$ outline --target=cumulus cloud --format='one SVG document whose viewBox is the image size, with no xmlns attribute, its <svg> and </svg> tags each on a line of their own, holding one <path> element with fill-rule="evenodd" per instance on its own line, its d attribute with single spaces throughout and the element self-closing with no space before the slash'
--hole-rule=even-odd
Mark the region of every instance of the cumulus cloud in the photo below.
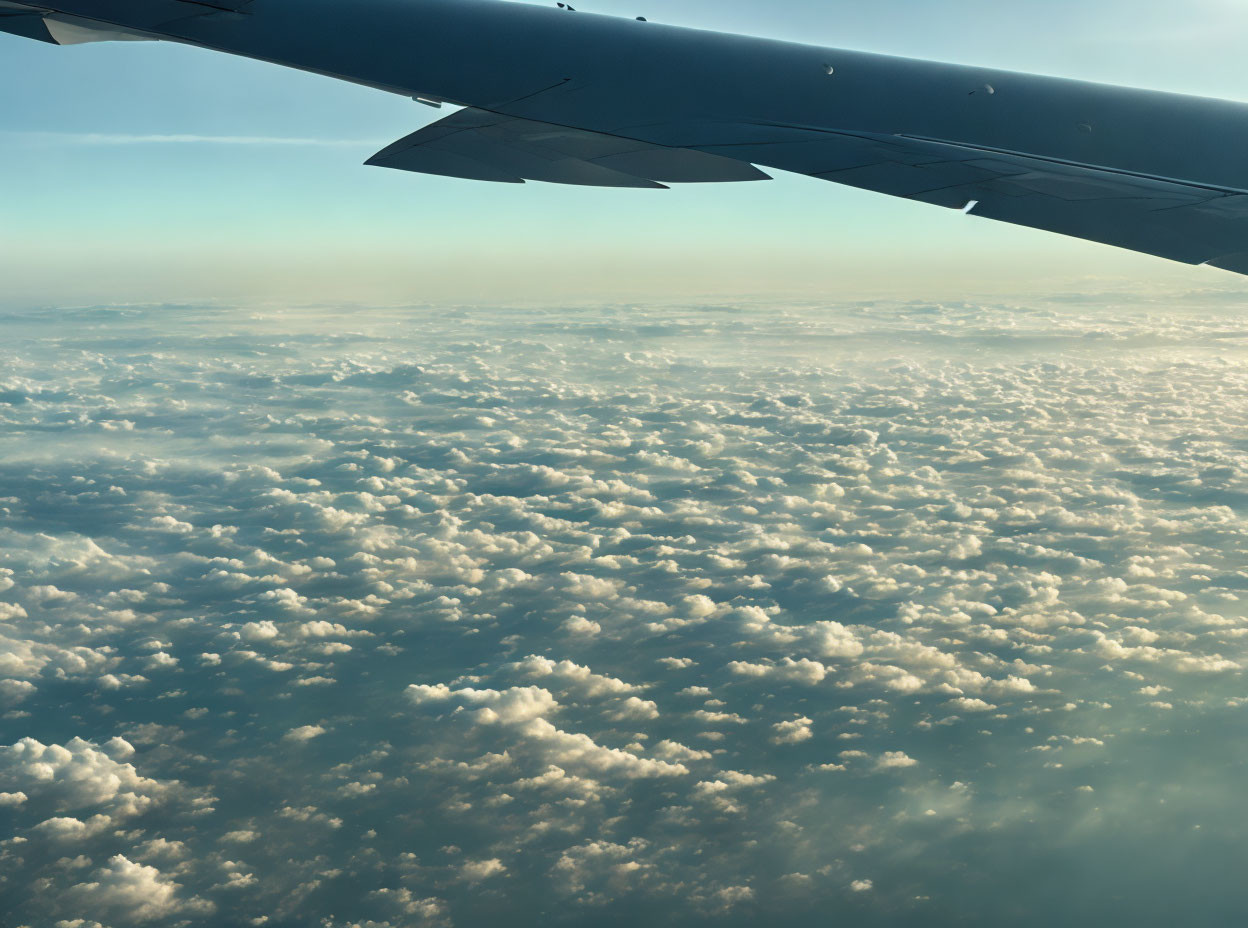
<svg viewBox="0 0 1248 928">
<path fill-rule="evenodd" d="M 98 814 L 85 821 L 71 816 L 56 816 L 45 820 L 32 827 L 31 832 L 39 838 L 54 843 L 79 843 L 90 837 L 103 833 L 113 824 L 108 815 Z"/>
<path fill-rule="evenodd" d="M 803 683 L 811 686 L 822 682 L 827 676 L 827 668 L 821 663 L 805 658 L 798 660 L 787 657 L 778 662 L 753 663 L 742 661 L 733 661 L 728 666 L 729 670 L 738 675 L 747 677 L 770 678 L 777 681 Z"/>
<path fill-rule="evenodd" d="M 248 622 L 241 628 L 241 634 L 244 640 L 254 642 L 271 640 L 278 637 L 279 631 L 273 621 L 265 620 L 260 622 Z"/>
<path fill-rule="evenodd" d="M 211 911 L 211 906 L 200 900 L 187 900 L 180 895 L 181 887 L 154 867 L 133 862 L 121 854 L 110 859 L 106 865 L 93 873 L 89 882 L 75 884 L 68 889 L 65 902 L 69 906 L 93 913 L 108 913 L 111 917 L 138 923 L 150 922 L 184 911 L 195 911 L 202 915 Z"/>
<path fill-rule="evenodd" d="M 592 841 L 567 848 L 552 867 L 552 873 L 560 890 L 566 895 L 581 896 L 587 903 L 604 899 L 588 888 L 633 883 L 645 877 L 648 865 L 643 862 L 650 850 L 650 844 L 643 839 L 635 838 L 624 844 L 601 840 Z"/>
<path fill-rule="evenodd" d="M 543 753 L 551 762 L 564 766 L 580 767 L 599 775 L 618 776 L 628 779 L 681 776 L 690 772 L 683 764 L 641 757 L 627 751 L 598 744 L 587 734 L 562 731 L 544 719 L 536 719 L 523 726 L 522 733 L 540 746 Z"/>
<path fill-rule="evenodd" d="M 133 754 L 133 748 L 122 739 L 115 739 L 103 748 L 76 737 L 63 745 L 46 745 L 28 737 L 11 746 L 0 746 L 0 781 L 17 789 L 13 791 L 30 797 L 58 811 L 93 810 L 119 819 L 138 814 L 170 791 L 170 785 L 141 776 L 133 765 L 120 760 Z"/>
<path fill-rule="evenodd" d="M 650 721 L 658 718 L 660 714 L 656 703 L 649 700 L 644 700 L 638 697 L 630 696 L 622 701 L 610 717 L 617 721 Z"/>
<path fill-rule="evenodd" d="M 0 681 L 0 705 L 14 705 L 31 696 L 36 690 L 35 685 L 28 681 L 7 679 Z"/>
<path fill-rule="evenodd" d="M 506 873 L 507 869 L 500 859 L 495 858 L 486 860 L 467 861 L 459 869 L 460 877 L 464 882 L 477 883 Z"/>
<path fill-rule="evenodd" d="M 995 710 L 996 706 L 978 698 L 959 697 L 949 701 L 948 705 L 954 710 L 973 713 L 988 712 Z"/>
<path fill-rule="evenodd" d="M 776 744 L 795 744 L 809 740 L 814 736 L 811 727 L 813 720 L 806 717 L 775 723 L 772 727 L 775 734 L 772 739 Z"/>
<path fill-rule="evenodd" d="M 383 888 L 373 891 L 371 897 L 392 905 L 411 923 L 427 928 L 441 928 L 450 924 L 446 917 L 448 908 L 446 901 L 435 897 L 419 897 L 408 888 Z"/>
<path fill-rule="evenodd" d="M 473 720 L 480 725 L 511 725 L 539 719 L 558 710 L 558 704 L 550 691 L 539 687 L 513 687 L 503 690 L 465 688 L 454 690 L 443 684 L 428 685 L 414 684 L 407 688 L 408 698 L 417 705 L 432 703 L 455 702 L 462 707 L 481 706 L 472 713 Z"/>
<path fill-rule="evenodd" d="M 286 741 L 301 742 L 307 742 L 319 737 L 325 733 L 327 729 L 319 725 L 305 725 L 293 729 L 286 733 L 284 737 Z"/>
<path fill-rule="evenodd" d="M 570 688 L 575 687 L 586 697 L 593 698 L 608 695 L 621 695 L 637 692 L 639 688 L 612 677 L 596 674 L 588 667 L 579 665 L 567 660 L 555 661 L 545 657 L 531 656 L 515 665 L 516 671 L 521 675 L 533 678 L 543 678 L 554 677 Z"/>
<path fill-rule="evenodd" d="M 917 766 L 918 762 L 904 752 L 900 751 L 890 751 L 882 754 L 876 761 L 875 767 L 880 770 L 891 770 L 911 768 Z"/>
</svg>

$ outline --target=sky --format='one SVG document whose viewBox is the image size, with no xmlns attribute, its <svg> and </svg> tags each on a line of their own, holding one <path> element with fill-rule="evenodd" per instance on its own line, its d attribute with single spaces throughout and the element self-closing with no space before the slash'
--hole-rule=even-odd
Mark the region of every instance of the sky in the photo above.
<svg viewBox="0 0 1248 928">
<path fill-rule="evenodd" d="M 1085 276 L 1196 282 L 1225 277 L 1026 230 L 960 218 L 936 209 L 788 175 L 766 184 L 683 187 L 667 192 L 572 189 L 536 184 L 515 188 L 363 168 L 367 156 L 439 116 L 406 99 L 280 68 L 171 45 L 117 43 L 60 48 L 0 35 L 0 178 L 0 268 L 6 304 L 143 300 L 265 299 L 404 300 L 662 298 L 666 295 L 875 295 L 985 288 L 1003 292 Z M 1177 24 L 1172 4 L 1157 2 L 1069 2 L 1065 0 L 840 3 L 662 0 L 643 10 L 636 2 L 590 1 L 582 9 L 793 40 L 1248 100 L 1248 68 L 1240 53 L 1248 24 L 1242 5 L 1215 0 L 1187 3 Z"/>
<path fill-rule="evenodd" d="M 1242 280 L 801 179 L 660 193 L 481 185 L 361 167 L 366 156 L 438 114 L 378 92 L 168 45 L 58 47 L 0 38 L 0 712 L 0 924 L 5 928 L 469 928 L 473 926 L 1017 928 L 1224 928 L 1248 912 L 1245 699 L 1248 658 L 1248 298 Z M 598 9 L 708 27 L 1247 99 L 1239 50 L 1248 16 L 1228 3 L 1188 3 L 1183 24 L 1161 3 L 891 3 L 850 6 L 729 2 Z"/>
</svg>

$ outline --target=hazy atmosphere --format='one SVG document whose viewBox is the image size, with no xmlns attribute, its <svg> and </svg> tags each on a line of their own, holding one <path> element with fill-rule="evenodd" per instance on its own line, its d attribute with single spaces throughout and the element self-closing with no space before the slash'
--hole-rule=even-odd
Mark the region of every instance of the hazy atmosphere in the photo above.
<svg viewBox="0 0 1248 928">
<path fill-rule="evenodd" d="M 1 34 L 0 41 L 0 657 L 0 928 L 450 928 L 536 926 L 1229 926 L 1248 912 L 1245 713 L 1248 709 L 1248 286 L 1237 278 L 785 174 L 767 183 L 633 191 L 483 184 L 362 167 L 372 153 L 442 115 L 398 96 L 164 43 L 55 48 Z M 611 0 L 581 8 L 818 43 L 1248 99 L 1248 12 L 1230 0 L 1171 4 L 885 0 L 871 4 Z"/>
</svg>

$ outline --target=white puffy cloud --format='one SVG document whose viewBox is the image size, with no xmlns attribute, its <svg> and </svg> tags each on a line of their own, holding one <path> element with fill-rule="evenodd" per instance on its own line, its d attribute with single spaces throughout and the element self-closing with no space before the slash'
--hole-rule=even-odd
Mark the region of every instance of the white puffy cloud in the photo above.
<svg viewBox="0 0 1248 928">
<path fill-rule="evenodd" d="M 103 833 L 114 824 L 108 815 L 98 814 L 85 820 L 70 816 L 53 816 L 32 827 L 31 832 L 39 838 L 56 843 L 79 843 L 90 837 Z"/>
<path fill-rule="evenodd" d="M 600 896 L 593 892 L 585 893 L 591 888 L 632 885 L 644 880 L 649 874 L 648 853 L 650 849 L 648 841 L 636 837 L 625 844 L 597 840 L 566 848 L 551 869 L 556 885 L 564 895 L 581 896 L 587 902 L 605 901 L 611 896 Z"/>
<path fill-rule="evenodd" d="M 382 888 L 371 893 L 371 897 L 393 905 L 406 919 L 409 923 L 426 928 L 447 926 L 451 923 L 447 918 L 448 907 L 445 900 L 435 897 L 421 897 L 406 888 Z"/>
<path fill-rule="evenodd" d="M 56 678 L 86 677 L 98 672 L 110 662 L 107 655 L 92 647 L 80 646 L 64 647 L 51 643 L 13 637 L 0 633 L 0 699 L 19 701 L 32 693 L 39 678 L 46 675 Z"/>
<path fill-rule="evenodd" d="M 966 697 L 959 697 L 949 701 L 948 705 L 956 711 L 973 713 L 988 712 L 995 710 L 996 706 L 982 699 Z"/>
<path fill-rule="evenodd" d="M 178 667 L 179 661 L 174 656 L 163 651 L 158 651 L 148 657 L 145 666 L 146 670 L 168 670 Z"/>
<path fill-rule="evenodd" d="M 36 686 L 28 681 L 22 680 L 5 679 L 0 681 L 0 706 L 13 705 L 18 703 L 34 694 L 36 690 Z"/>
<path fill-rule="evenodd" d="M 471 688 L 453 689 L 443 684 L 425 685 L 408 686 L 408 698 L 417 705 L 458 703 L 461 708 L 478 707 L 470 712 L 474 726 L 507 726 L 520 741 L 539 753 L 545 765 L 589 771 L 597 775 L 614 776 L 630 779 L 685 775 L 688 771 L 682 764 L 637 756 L 627 751 L 598 744 L 589 735 L 561 730 L 545 717 L 559 712 L 559 705 L 548 690 L 537 687 L 513 687 L 503 691 Z M 634 721 L 654 718 L 657 713 L 652 704 L 637 700 L 635 707 L 624 702 L 621 718 Z"/>
<path fill-rule="evenodd" d="M 655 745 L 652 753 L 657 757 L 665 760 L 686 762 L 711 760 L 712 754 L 708 751 L 692 748 L 670 740 L 664 740 Z"/>
<path fill-rule="evenodd" d="M 554 677 L 569 689 L 574 688 L 583 696 L 590 698 L 631 694 L 638 692 L 640 688 L 611 677 L 594 673 L 589 667 L 579 665 L 567 660 L 555 661 L 541 656 L 530 656 L 515 665 L 516 672 L 523 676 L 538 679 Z"/>
<path fill-rule="evenodd" d="M 545 759 L 560 766 L 583 769 L 598 775 L 621 777 L 627 779 L 643 779 L 686 775 L 689 771 L 683 764 L 637 756 L 624 750 L 602 746 L 585 734 L 562 731 L 546 720 L 538 718 L 525 724 L 522 729 L 523 735 L 539 746 Z"/>
<path fill-rule="evenodd" d="M 650 721 L 658 718 L 660 714 L 657 704 L 653 701 L 645 700 L 635 696 L 630 696 L 621 702 L 616 710 L 611 714 L 611 718 L 617 721 Z"/>
<path fill-rule="evenodd" d="M 307 614 L 311 611 L 305 606 L 306 600 L 297 591 L 289 588 L 278 588 L 263 592 L 257 597 L 258 601 L 268 606 L 297 614 Z"/>
<path fill-rule="evenodd" d="M 558 710 L 558 704 L 550 691 L 539 687 L 513 687 L 503 690 L 465 688 L 453 690 L 443 684 L 430 685 L 410 685 L 407 691 L 410 700 L 418 705 L 451 701 L 457 702 L 464 707 L 474 706 L 479 707 L 472 715 L 477 724 L 488 725 L 496 724 L 511 725 L 539 719 Z"/>
<path fill-rule="evenodd" d="M 563 575 L 563 591 L 574 600 L 580 601 L 613 600 L 618 598 L 623 584 L 618 580 L 568 572 Z"/>
<path fill-rule="evenodd" d="M 690 793 L 692 799 L 719 813 L 732 816 L 741 816 L 747 813 L 748 799 L 742 794 L 755 793 L 775 782 L 777 777 L 770 774 L 753 774 L 732 770 L 721 770 L 715 775 L 715 779 L 703 780 L 696 783 Z"/>
<path fill-rule="evenodd" d="M 317 639 L 324 638 L 345 638 L 352 637 L 368 636 L 372 634 L 365 630 L 352 630 L 339 623 L 335 623 L 323 620 L 314 620 L 301 623 L 299 627 L 299 634 L 304 637 Z"/>
<path fill-rule="evenodd" d="M 449 701 L 455 693 L 445 684 L 440 683 L 431 685 L 421 684 L 410 685 L 407 689 L 408 698 L 415 704 L 420 705 L 431 703 L 437 703 Z"/>
<path fill-rule="evenodd" d="M 307 742 L 319 737 L 325 733 L 327 729 L 319 725 L 305 725 L 289 730 L 283 738 L 288 741 L 299 742 Z"/>
<path fill-rule="evenodd" d="M 875 765 L 877 770 L 891 770 L 911 768 L 917 766 L 918 762 L 903 751 L 889 751 L 882 754 L 876 761 Z"/>
<path fill-rule="evenodd" d="M 249 622 L 244 625 L 240 632 L 244 640 L 254 642 L 271 640 L 279 636 L 279 631 L 275 623 L 269 620 L 264 620 L 259 622 Z"/>
<path fill-rule="evenodd" d="M 186 535 L 194 533 L 194 526 L 189 523 L 181 521 L 169 515 L 153 516 L 149 523 L 154 530 L 175 534 Z"/>
<path fill-rule="evenodd" d="M 772 727 L 775 733 L 772 739 L 776 744 L 796 744 L 813 739 L 813 732 L 811 728 L 813 720 L 806 717 L 774 723 Z"/>
<path fill-rule="evenodd" d="M 97 812 L 119 820 L 142 812 L 169 792 L 171 785 L 141 776 L 133 765 L 120 762 L 134 752 L 132 747 L 121 739 L 114 739 L 103 748 L 76 737 L 64 745 L 45 745 L 30 737 L 10 746 L 0 746 L 0 782 L 52 809 L 63 812 L 82 810 Z"/>
<path fill-rule="evenodd" d="M 569 635 L 578 636 L 593 636 L 601 633 L 603 627 L 600 623 L 587 619 L 582 616 L 573 616 L 564 621 L 562 627 Z"/>
<path fill-rule="evenodd" d="M 89 881 L 72 885 L 66 892 L 61 904 L 84 913 L 97 914 L 132 923 L 144 923 L 186 912 L 193 912 L 202 916 L 211 912 L 211 906 L 201 900 L 184 898 L 179 885 L 156 868 L 134 862 L 122 855 L 116 855 L 104 866 L 92 873 Z"/>
<path fill-rule="evenodd" d="M 743 885 L 723 887 L 715 891 L 713 898 L 720 908 L 727 909 L 754 900 L 756 896 L 754 888 Z"/>
<path fill-rule="evenodd" d="M 460 880 L 471 883 L 478 883 L 506 873 L 507 868 L 502 861 L 496 858 L 491 859 L 466 861 L 459 869 Z"/>
<path fill-rule="evenodd" d="M 827 669 L 822 663 L 805 658 L 795 660 L 789 656 L 778 662 L 753 663 L 742 661 L 731 662 L 727 668 L 736 674 L 747 677 L 769 678 L 773 681 L 799 683 L 812 686 L 822 682 L 827 676 Z"/>
</svg>

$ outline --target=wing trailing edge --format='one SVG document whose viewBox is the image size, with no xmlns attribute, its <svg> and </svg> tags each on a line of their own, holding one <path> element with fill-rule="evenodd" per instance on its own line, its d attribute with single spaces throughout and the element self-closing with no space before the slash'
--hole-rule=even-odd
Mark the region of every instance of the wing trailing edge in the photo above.
<svg viewBox="0 0 1248 928">
<path fill-rule="evenodd" d="M 586 186 L 663 189 L 667 184 L 735 182 L 771 179 L 749 163 L 711 153 L 664 146 L 627 138 L 502 115 L 469 107 L 392 144 L 369 160 L 367 164 L 422 173 L 506 183 L 533 181 Z"/>
</svg>

